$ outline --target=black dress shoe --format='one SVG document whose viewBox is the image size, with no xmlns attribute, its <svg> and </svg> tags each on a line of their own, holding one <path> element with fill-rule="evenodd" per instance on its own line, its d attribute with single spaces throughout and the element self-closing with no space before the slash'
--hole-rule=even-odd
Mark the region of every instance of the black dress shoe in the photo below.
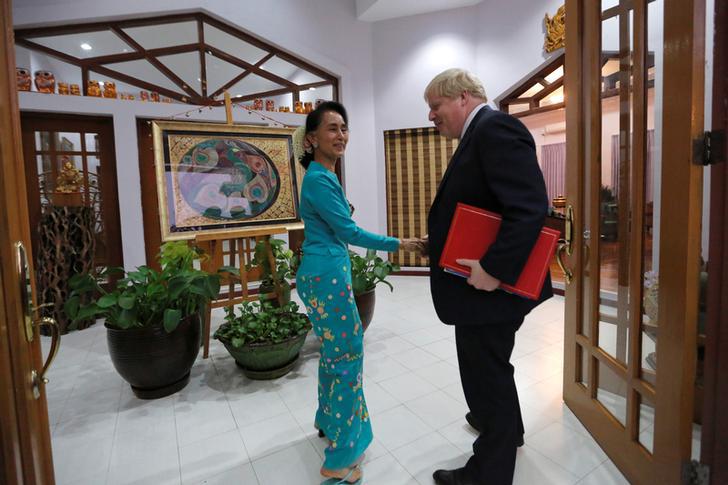
<svg viewBox="0 0 728 485">
<path fill-rule="evenodd" d="M 471 412 L 466 412 L 465 418 L 468 424 L 475 430 L 480 434 L 481 430 L 479 424 L 475 419 Z M 517 447 L 522 447 L 524 444 L 523 436 L 522 434 L 517 442 Z"/>
<path fill-rule="evenodd" d="M 437 470 L 433 473 L 433 477 L 435 484 L 440 485 L 479 485 L 477 481 L 469 476 L 465 468 L 457 468 L 459 469 L 447 470 Z"/>
<path fill-rule="evenodd" d="M 474 417 L 471 412 L 467 412 L 465 416 L 465 418 L 467 422 L 472 428 L 480 433 L 482 431 L 481 430 L 478 423 L 476 422 Z"/>
</svg>

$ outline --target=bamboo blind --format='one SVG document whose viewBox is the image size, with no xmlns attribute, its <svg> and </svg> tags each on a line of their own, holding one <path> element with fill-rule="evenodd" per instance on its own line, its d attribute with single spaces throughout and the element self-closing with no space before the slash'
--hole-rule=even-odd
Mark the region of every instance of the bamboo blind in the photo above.
<svg viewBox="0 0 728 485">
<path fill-rule="evenodd" d="M 457 146 L 457 140 L 441 137 L 434 127 L 390 130 L 384 132 L 387 202 L 387 212 L 388 234 L 399 238 L 420 237 L 427 233 L 427 215 L 449 161 Z M 428 266 L 427 260 L 415 254 L 398 251 L 390 256 L 391 261 L 405 267 L 419 267 Z"/>
</svg>

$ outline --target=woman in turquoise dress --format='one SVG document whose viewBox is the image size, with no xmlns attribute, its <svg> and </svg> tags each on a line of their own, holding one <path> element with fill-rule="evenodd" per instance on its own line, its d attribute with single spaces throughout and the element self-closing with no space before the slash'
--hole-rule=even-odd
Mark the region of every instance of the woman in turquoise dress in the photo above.
<svg viewBox="0 0 728 485">
<path fill-rule="evenodd" d="M 364 452 L 372 440 L 373 434 L 362 386 L 363 376 L 363 330 L 352 292 L 348 244 L 356 246 L 392 252 L 400 249 L 415 251 L 420 248 L 416 239 L 400 239 L 370 233 L 358 227 L 351 217 L 350 207 L 334 171 L 338 159 L 343 156 L 349 137 L 346 111 L 340 103 L 324 102 L 306 117 L 305 152 L 300 161 L 306 170 L 301 189 L 300 212 L 305 225 L 302 262 L 297 272 L 297 290 L 306 308 L 316 334 L 322 342 L 319 366 L 318 401 L 315 423 L 320 435 L 329 440 L 320 474 L 330 479 L 323 483 L 360 483 L 362 474 L 358 464 Z"/>
</svg>

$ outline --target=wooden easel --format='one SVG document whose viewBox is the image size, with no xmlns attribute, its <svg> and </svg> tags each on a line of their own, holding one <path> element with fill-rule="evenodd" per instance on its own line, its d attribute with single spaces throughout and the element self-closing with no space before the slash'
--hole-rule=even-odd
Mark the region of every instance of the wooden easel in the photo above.
<svg viewBox="0 0 728 485">
<path fill-rule="evenodd" d="M 202 234 L 195 237 L 195 244 L 206 252 L 208 257 L 202 262 L 202 268 L 209 273 L 215 273 L 224 266 L 235 267 L 239 272 L 239 276 L 227 273 L 222 276 L 221 285 L 221 292 L 217 299 L 211 301 L 205 313 L 203 333 L 203 358 L 207 358 L 209 354 L 211 327 L 211 313 L 214 308 L 227 307 L 255 299 L 257 295 L 251 295 L 248 286 L 249 282 L 259 279 L 259 268 L 253 268 L 249 272 L 246 268 L 252 257 L 254 245 L 263 241 L 276 234 L 287 234 L 286 228 L 274 229 L 267 228 L 258 230 L 245 230 L 220 234 Z M 275 270 L 275 257 L 269 244 L 268 255 L 274 279 L 276 277 Z M 223 286 L 227 286 L 227 292 L 222 292 Z M 278 298 L 282 297 L 279 291 Z"/>
<path fill-rule="evenodd" d="M 254 300 L 256 296 L 251 296 L 248 287 L 249 282 L 258 280 L 260 271 L 257 267 L 248 271 L 246 267 L 252 258 L 254 245 L 276 234 L 284 234 L 288 231 L 284 228 L 274 229 L 266 228 L 257 230 L 246 229 L 239 231 L 220 233 L 201 234 L 195 237 L 195 244 L 206 252 L 208 257 L 202 264 L 203 269 L 210 273 L 216 273 L 224 266 L 234 267 L 239 271 L 239 275 L 227 274 L 222 276 L 221 289 L 227 285 L 227 292 L 219 294 L 217 299 L 211 301 L 206 311 L 203 332 L 204 343 L 203 358 L 208 358 L 211 332 L 211 313 L 214 308 L 229 307 L 247 301 Z M 226 121 L 228 125 L 233 125 L 232 105 L 229 93 L 225 90 L 224 95 L 225 99 Z M 269 244 L 268 249 L 268 256 L 271 266 L 273 277 L 277 277 L 275 259 Z"/>
</svg>

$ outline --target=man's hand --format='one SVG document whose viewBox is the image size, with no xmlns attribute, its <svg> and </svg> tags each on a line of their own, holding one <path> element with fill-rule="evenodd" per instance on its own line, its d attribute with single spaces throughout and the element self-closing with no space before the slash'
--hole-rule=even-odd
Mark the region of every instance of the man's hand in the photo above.
<svg viewBox="0 0 728 485">
<path fill-rule="evenodd" d="M 497 279 L 490 275 L 483 269 L 478 260 L 466 259 L 457 259 L 456 262 L 461 265 L 468 266 L 471 270 L 471 276 L 467 279 L 467 283 L 479 290 L 490 291 L 497 289 L 500 284 L 500 280 Z"/>
<path fill-rule="evenodd" d="M 420 239 L 418 238 L 404 238 L 400 240 L 400 250 L 411 252 L 419 252 L 421 248 Z"/>
<path fill-rule="evenodd" d="M 420 249 L 419 247 L 420 256 L 424 258 L 428 258 L 429 256 L 429 242 L 428 235 L 426 234 L 421 238 L 420 239 Z"/>
</svg>

